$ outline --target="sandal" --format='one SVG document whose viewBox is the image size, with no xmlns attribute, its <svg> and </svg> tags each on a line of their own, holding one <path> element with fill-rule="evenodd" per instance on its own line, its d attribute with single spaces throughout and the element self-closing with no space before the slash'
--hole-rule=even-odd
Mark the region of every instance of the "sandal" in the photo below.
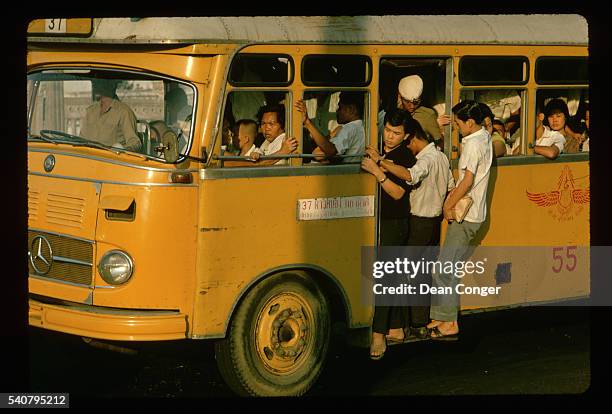
<svg viewBox="0 0 612 414">
<path fill-rule="evenodd" d="M 371 345 L 370 347 L 370 359 L 374 360 L 378 360 L 382 359 L 386 351 L 387 347 L 386 339 L 385 337 L 384 343 L 384 347 L 381 353 L 377 355 L 373 354 L 372 351 L 377 349 L 375 348 L 374 350 Z"/>
<path fill-rule="evenodd" d="M 403 333 L 403 337 L 400 338 L 388 335 L 385 336 L 386 341 L 393 343 L 403 343 L 410 339 L 410 328 L 402 328 Z"/>
<path fill-rule="evenodd" d="M 433 327 L 428 330 L 428 335 L 432 340 L 439 341 L 456 341 L 460 338 L 459 337 L 458 333 L 452 334 L 444 334 L 439 330 L 437 326 Z M 434 337 L 432 333 L 436 335 Z"/>
<path fill-rule="evenodd" d="M 411 327 L 410 330 L 410 336 L 417 340 L 422 340 L 429 339 L 429 330 L 424 326 L 422 327 Z"/>
</svg>

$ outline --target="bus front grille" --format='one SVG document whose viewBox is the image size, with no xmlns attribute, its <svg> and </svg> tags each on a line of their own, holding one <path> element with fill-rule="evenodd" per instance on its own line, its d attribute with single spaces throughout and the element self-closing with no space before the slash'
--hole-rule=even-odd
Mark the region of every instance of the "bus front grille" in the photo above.
<svg viewBox="0 0 612 414">
<path fill-rule="evenodd" d="M 47 205 L 46 218 L 46 222 L 74 228 L 82 228 L 83 220 L 85 209 L 85 200 L 82 198 L 62 194 L 48 193 L 47 198 Z"/>
<path fill-rule="evenodd" d="M 93 274 L 93 243 L 88 241 L 76 239 L 66 236 L 28 230 L 28 244 L 29 252 L 28 259 L 29 273 L 33 276 L 57 280 L 82 285 L 91 286 Z"/>
</svg>

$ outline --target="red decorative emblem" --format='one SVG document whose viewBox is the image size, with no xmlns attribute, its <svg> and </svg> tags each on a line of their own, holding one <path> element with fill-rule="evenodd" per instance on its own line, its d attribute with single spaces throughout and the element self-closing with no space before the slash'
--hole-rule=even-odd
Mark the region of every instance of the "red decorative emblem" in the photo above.
<svg viewBox="0 0 612 414">
<path fill-rule="evenodd" d="M 582 210 L 581 204 L 586 204 L 590 202 L 590 189 L 585 189 L 575 188 L 575 181 L 572 173 L 568 166 L 565 166 L 558 181 L 557 189 L 549 192 L 539 193 L 532 193 L 526 190 L 526 194 L 529 200 L 542 207 L 552 207 L 556 206 L 557 214 L 551 213 L 554 217 L 560 220 L 574 218 L 570 215 L 576 206 L 576 213 Z"/>
</svg>

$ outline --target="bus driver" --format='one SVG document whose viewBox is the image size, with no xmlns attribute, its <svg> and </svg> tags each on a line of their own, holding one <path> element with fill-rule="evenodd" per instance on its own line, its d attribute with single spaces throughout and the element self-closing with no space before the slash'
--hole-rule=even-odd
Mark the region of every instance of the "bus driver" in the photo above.
<svg viewBox="0 0 612 414">
<path fill-rule="evenodd" d="M 86 109 L 86 113 L 81 131 L 82 136 L 109 146 L 124 148 L 134 151 L 139 151 L 142 145 L 136 131 L 137 120 L 135 115 L 131 109 L 125 104 L 118 100 L 115 93 L 117 81 L 102 79 L 92 80 L 92 91 L 95 103 L 91 105 Z"/>
</svg>

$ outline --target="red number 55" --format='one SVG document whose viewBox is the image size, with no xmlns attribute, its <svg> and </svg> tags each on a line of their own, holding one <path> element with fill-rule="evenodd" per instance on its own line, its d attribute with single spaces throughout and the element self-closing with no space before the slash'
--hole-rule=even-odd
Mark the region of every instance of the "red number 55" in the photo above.
<svg viewBox="0 0 612 414">
<path fill-rule="evenodd" d="M 565 267 L 570 272 L 575 270 L 577 265 L 577 258 L 575 254 L 577 246 L 568 246 L 567 248 L 559 247 L 553 248 L 553 261 L 559 264 L 557 265 L 559 266 L 553 265 L 552 269 L 554 273 L 559 273 L 563 268 L 563 257 L 559 253 L 566 249 L 566 258 L 569 260 Z"/>
</svg>

